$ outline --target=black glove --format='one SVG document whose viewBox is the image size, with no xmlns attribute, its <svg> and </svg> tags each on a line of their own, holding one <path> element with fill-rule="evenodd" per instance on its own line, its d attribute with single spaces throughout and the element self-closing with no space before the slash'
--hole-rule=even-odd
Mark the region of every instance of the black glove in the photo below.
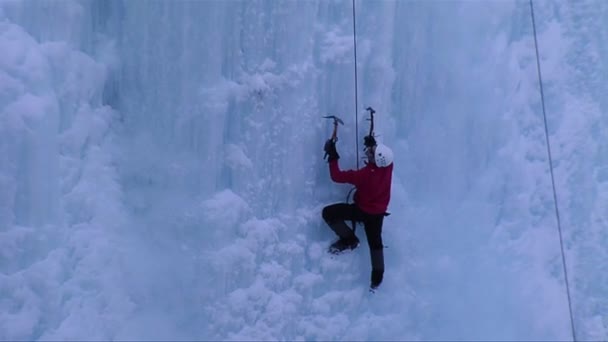
<svg viewBox="0 0 608 342">
<path fill-rule="evenodd" d="M 370 135 L 364 137 L 364 146 L 368 148 L 369 148 L 377 145 L 376 141 L 374 137 Z"/>
<path fill-rule="evenodd" d="M 329 163 L 330 162 L 334 160 L 338 160 L 340 158 L 338 153 L 337 152 L 336 148 L 335 143 L 332 139 L 328 139 L 325 144 L 324 147 L 325 154 L 324 159 L 327 157 Z"/>
</svg>

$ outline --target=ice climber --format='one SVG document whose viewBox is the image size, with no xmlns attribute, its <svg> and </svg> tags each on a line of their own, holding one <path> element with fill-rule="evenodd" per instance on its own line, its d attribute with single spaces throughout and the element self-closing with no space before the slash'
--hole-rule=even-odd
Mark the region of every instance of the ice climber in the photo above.
<svg viewBox="0 0 608 342">
<path fill-rule="evenodd" d="M 346 250 L 355 249 L 359 244 L 359 239 L 345 221 L 359 222 L 363 223 L 370 250 L 372 271 L 371 272 L 371 289 L 375 290 L 382 282 L 384 273 L 384 261 L 382 235 L 383 218 L 388 215 L 386 211 L 390 200 L 393 165 L 393 152 L 385 145 L 376 143 L 375 137 L 367 135 L 365 139 L 365 152 L 367 159 L 366 165 L 362 169 L 344 171 L 340 170 L 338 163 L 339 155 L 336 149 L 335 139 L 328 139 L 325 144 L 324 149 L 328 157 L 330 176 L 333 181 L 339 183 L 349 183 L 355 186 L 354 203 L 336 203 L 323 208 L 322 217 L 332 230 L 338 235 L 339 239 L 330 246 L 329 252 L 338 254 Z"/>
</svg>

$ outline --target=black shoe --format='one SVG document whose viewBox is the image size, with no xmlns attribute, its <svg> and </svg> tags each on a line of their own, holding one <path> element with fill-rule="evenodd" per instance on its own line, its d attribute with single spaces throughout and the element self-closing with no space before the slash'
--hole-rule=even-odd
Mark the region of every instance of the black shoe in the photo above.
<svg viewBox="0 0 608 342">
<path fill-rule="evenodd" d="M 372 270 L 371 278 L 371 282 L 370 289 L 372 290 L 376 290 L 381 283 L 382 283 L 384 270 Z"/>
<path fill-rule="evenodd" d="M 352 250 L 358 247 L 359 243 L 359 239 L 355 237 L 354 239 L 340 239 L 333 243 L 329 248 L 329 252 L 333 254 L 339 254 L 346 250 Z"/>
</svg>

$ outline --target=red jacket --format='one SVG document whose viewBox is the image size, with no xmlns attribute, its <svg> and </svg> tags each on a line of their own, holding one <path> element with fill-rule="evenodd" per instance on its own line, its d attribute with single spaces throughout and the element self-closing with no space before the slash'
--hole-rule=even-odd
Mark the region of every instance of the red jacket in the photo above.
<svg viewBox="0 0 608 342">
<path fill-rule="evenodd" d="M 386 212 L 390 199 L 391 185 L 393 166 L 392 162 L 388 167 L 381 168 L 369 162 L 365 167 L 359 170 L 340 171 L 337 159 L 329 162 L 330 174 L 332 180 L 338 183 L 349 183 L 354 185 L 357 189 L 354 197 L 354 201 L 361 210 L 369 214 L 381 214 Z"/>
</svg>

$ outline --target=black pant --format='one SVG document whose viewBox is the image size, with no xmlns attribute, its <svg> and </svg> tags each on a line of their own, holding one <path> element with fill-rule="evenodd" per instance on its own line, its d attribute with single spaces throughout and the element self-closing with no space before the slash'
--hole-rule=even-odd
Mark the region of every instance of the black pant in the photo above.
<svg viewBox="0 0 608 342">
<path fill-rule="evenodd" d="M 330 227 L 340 238 L 348 240 L 355 238 L 355 234 L 348 226 L 345 221 L 354 221 L 363 223 L 367 238 L 371 256 L 372 270 L 384 272 L 383 243 L 381 237 L 384 214 L 369 214 L 362 211 L 354 204 L 337 203 L 325 207 L 322 212 L 322 217 Z"/>
</svg>

